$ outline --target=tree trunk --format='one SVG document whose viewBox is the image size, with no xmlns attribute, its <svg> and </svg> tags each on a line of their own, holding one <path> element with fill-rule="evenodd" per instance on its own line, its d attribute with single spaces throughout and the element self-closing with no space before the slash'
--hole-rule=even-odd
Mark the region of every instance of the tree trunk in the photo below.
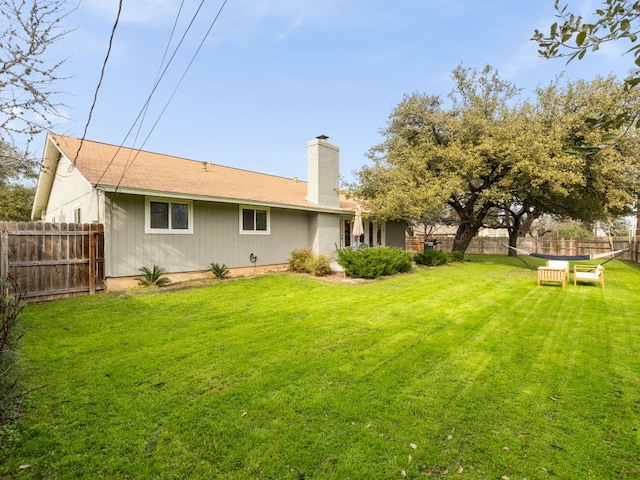
<svg viewBox="0 0 640 480">
<path fill-rule="evenodd" d="M 517 216 L 513 216 L 512 219 L 513 223 L 512 228 L 508 228 L 509 240 L 509 247 L 513 247 L 508 249 L 508 256 L 514 257 L 517 256 L 517 252 L 512 249 L 517 247 L 517 242 L 520 224 L 521 217 Z"/>
<path fill-rule="evenodd" d="M 531 208 L 530 211 L 528 211 L 524 220 L 521 224 L 519 230 L 519 237 L 524 238 L 528 233 L 530 234 L 533 221 L 539 217 L 539 214 L 533 212 Z"/>
<path fill-rule="evenodd" d="M 452 251 L 458 251 L 464 254 L 470 243 L 477 233 L 481 225 L 475 225 L 471 223 L 461 223 L 458 227 L 454 240 Z"/>
</svg>

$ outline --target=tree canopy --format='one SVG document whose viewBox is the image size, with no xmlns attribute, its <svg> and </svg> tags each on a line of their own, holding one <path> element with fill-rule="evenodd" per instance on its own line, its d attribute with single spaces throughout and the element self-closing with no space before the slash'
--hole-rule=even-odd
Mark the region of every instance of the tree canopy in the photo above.
<svg viewBox="0 0 640 480">
<path fill-rule="evenodd" d="M 0 0 L 0 220 L 29 220 L 34 189 L 26 182 L 35 176 L 34 163 L 30 156 L 29 145 L 33 138 L 44 130 L 53 128 L 57 118 L 61 118 L 56 98 L 59 92 L 55 90 L 55 83 L 62 80 L 57 73 L 64 60 L 52 61 L 48 56 L 50 47 L 69 32 L 63 27 L 63 20 L 74 8 L 68 9 L 66 0 Z"/>
<path fill-rule="evenodd" d="M 418 220 L 441 217 L 452 211 L 456 215 L 458 227 L 453 249 L 464 252 L 471 240 L 482 226 L 510 226 L 515 236 L 525 216 L 530 220 L 543 213 L 557 213 L 577 218 L 594 219 L 628 210 L 634 195 L 637 160 L 629 161 L 628 155 L 637 153 L 636 137 L 631 135 L 613 149 L 580 156 L 568 149 L 591 141 L 590 135 L 602 135 L 602 131 L 585 124 L 583 116 L 595 110 L 608 111 L 621 105 L 617 102 L 622 86 L 612 78 L 559 86 L 557 82 L 539 91 L 537 103 L 517 103 L 519 89 L 502 79 L 492 67 L 488 66 L 480 71 L 458 67 L 452 74 L 453 87 L 447 103 L 439 96 L 417 93 L 406 95 L 391 114 L 387 127 L 382 130 L 385 141 L 368 152 L 373 163 L 356 172 L 356 180 L 349 188 L 373 213 L 384 219 L 399 218 Z"/>
<path fill-rule="evenodd" d="M 34 161 L 24 159 L 14 148 L 5 144 L 0 141 L 0 221 L 26 221 L 30 219 L 31 211 L 35 189 L 30 183 L 36 175 L 35 170 L 36 165 Z"/>
<path fill-rule="evenodd" d="M 589 52 L 596 52 L 604 43 L 615 42 L 627 46 L 626 53 L 633 53 L 634 61 L 630 68 L 630 74 L 625 80 L 625 86 L 629 89 L 640 83 L 640 45 L 636 44 L 640 30 L 640 1 L 622 0 L 603 0 L 588 19 L 570 11 L 568 4 L 561 5 L 560 0 L 556 0 L 554 5 L 557 20 L 548 29 L 548 34 L 536 29 L 532 39 L 538 43 L 540 55 L 546 58 L 567 58 L 567 64 L 575 59 L 581 59 Z M 617 127 L 635 124 L 638 128 L 638 112 L 606 114 L 600 113 L 591 120 L 593 124 Z"/>
<path fill-rule="evenodd" d="M 569 11 L 568 3 L 561 6 L 560 0 L 556 0 L 554 6 L 558 20 L 549 27 L 549 33 L 545 34 L 536 29 L 533 38 L 540 46 L 539 54 L 547 58 L 567 57 L 569 62 L 575 58 L 582 59 L 588 51 L 597 51 L 603 43 L 614 41 L 628 41 L 631 45 L 628 51 L 635 55 L 634 68 L 637 74 L 640 64 L 640 45 L 635 45 L 640 31 L 640 2 L 627 0 L 606 0 L 601 2 L 601 7 L 594 10 L 592 18 L 586 19 Z M 640 79 L 636 79 L 633 83 L 638 83 Z"/>
<path fill-rule="evenodd" d="M 29 141 L 45 129 L 50 129 L 55 123 L 55 118 L 62 118 L 55 98 L 59 92 L 54 89 L 55 83 L 62 79 L 57 74 L 64 60 L 54 61 L 47 57 L 50 47 L 69 31 L 64 29 L 62 20 L 68 15 L 66 0 L 0 0 L 0 141 L 14 145 Z"/>
</svg>

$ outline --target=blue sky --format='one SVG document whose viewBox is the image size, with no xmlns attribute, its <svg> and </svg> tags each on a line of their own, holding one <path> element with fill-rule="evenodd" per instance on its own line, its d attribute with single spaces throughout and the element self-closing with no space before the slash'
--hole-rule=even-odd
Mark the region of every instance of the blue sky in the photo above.
<svg viewBox="0 0 640 480">
<path fill-rule="evenodd" d="M 523 89 L 522 100 L 532 95 L 536 86 L 548 84 L 556 75 L 566 71 L 564 79 L 589 78 L 613 73 L 623 78 L 634 59 L 623 55 L 624 45 L 608 45 L 581 61 L 547 60 L 538 57 L 536 44 L 530 40 L 535 28 L 546 30 L 554 20 L 553 0 L 322 0 L 229 0 L 171 101 L 168 101 L 224 0 L 207 0 L 151 99 L 141 127 L 135 123 L 156 80 L 180 6 L 181 0 L 126 0 L 87 135 L 89 139 L 282 176 L 306 179 L 306 142 L 323 133 L 340 148 L 341 175 L 350 181 L 353 171 L 367 163 L 366 152 L 382 140 L 379 132 L 404 94 L 420 92 L 445 96 L 451 89 L 450 73 L 458 65 L 480 69 L 488 63 L 498 70 L 503 78 Z M 80 7 L 67 18 L 71 31 L 50 53 L 68 58 L 61 73 L 69 78 L 59 84 L 64 115 L 55 132 L 82 137 L 116 15 L 118 0 L 81 0 Z M 186 0 L 170 48 L 172 53 L 201 0 Z M 571 10 L 582 13 L 590 12 L 601 2 L 570 0 Z"/>
</svg>

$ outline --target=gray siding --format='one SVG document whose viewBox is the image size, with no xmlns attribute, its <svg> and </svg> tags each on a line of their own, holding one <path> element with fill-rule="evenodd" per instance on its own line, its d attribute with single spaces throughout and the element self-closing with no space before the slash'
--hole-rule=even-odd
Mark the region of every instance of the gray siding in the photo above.
<svg viewBox="0 0 640 480">
<path fill-rule="evenodd" d="M 135 195 L 115 194 L 108 197 L 106 209 L 106 276 L 113 277 L 138 275 L 140 267 L 158 265 L 173 273 L 208 270 L 212 262 L 224 264 L 231 268 L 253 266 L 249 259 L 252 253 L 257 256 L 256 265 L 284 264 L 293 249 L 312 246 L 309 236 L 310 213 L 284 209 L 270 208 L 271 229 L 269 235 L 240 235 L 239 230 L 239 205 L 193 201 L 193 234 L 145 234 L 145 197 Z"/>
<path fill-rule="evenodd" d="M 400 248 L 404 250 L 405 248 L 405 241 L 406 221 L 387 221 L 386 224 L 386 245 L 392 247 Z"/>
</svg>

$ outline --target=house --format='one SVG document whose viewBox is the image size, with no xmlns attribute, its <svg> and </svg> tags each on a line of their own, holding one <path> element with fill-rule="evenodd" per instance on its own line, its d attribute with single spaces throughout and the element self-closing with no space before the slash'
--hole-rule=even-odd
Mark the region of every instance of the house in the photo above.
<svg viewBox="0 0 640 480">
<path fill-rule="evenodd" d="M 293 249 L 309 247 L 316 253 L 334 256 L 336 248 L 352 245 L 351 229 L 356 203 L 339 192 L 339 148 L 329 143 L 324 135 L 307 143 L 308 182 L 218 165 L 54 134 L 47 134 L 31 219 L 61 223 L 103 223 L 105 233 L 105 270 L 107 289 L 114 290 L 135 285 L 141 267 L 162 266 L 176 280 L 201 277 L 209 272 L 211 263 L 225 264 L 235 273 L 262 271 L 284 266 Z M 357 240 L 373 246 L 384 245 L 404 248 L 405 222 L 384 222 L 365 218 L 365 233 Z"/>
</svg>

